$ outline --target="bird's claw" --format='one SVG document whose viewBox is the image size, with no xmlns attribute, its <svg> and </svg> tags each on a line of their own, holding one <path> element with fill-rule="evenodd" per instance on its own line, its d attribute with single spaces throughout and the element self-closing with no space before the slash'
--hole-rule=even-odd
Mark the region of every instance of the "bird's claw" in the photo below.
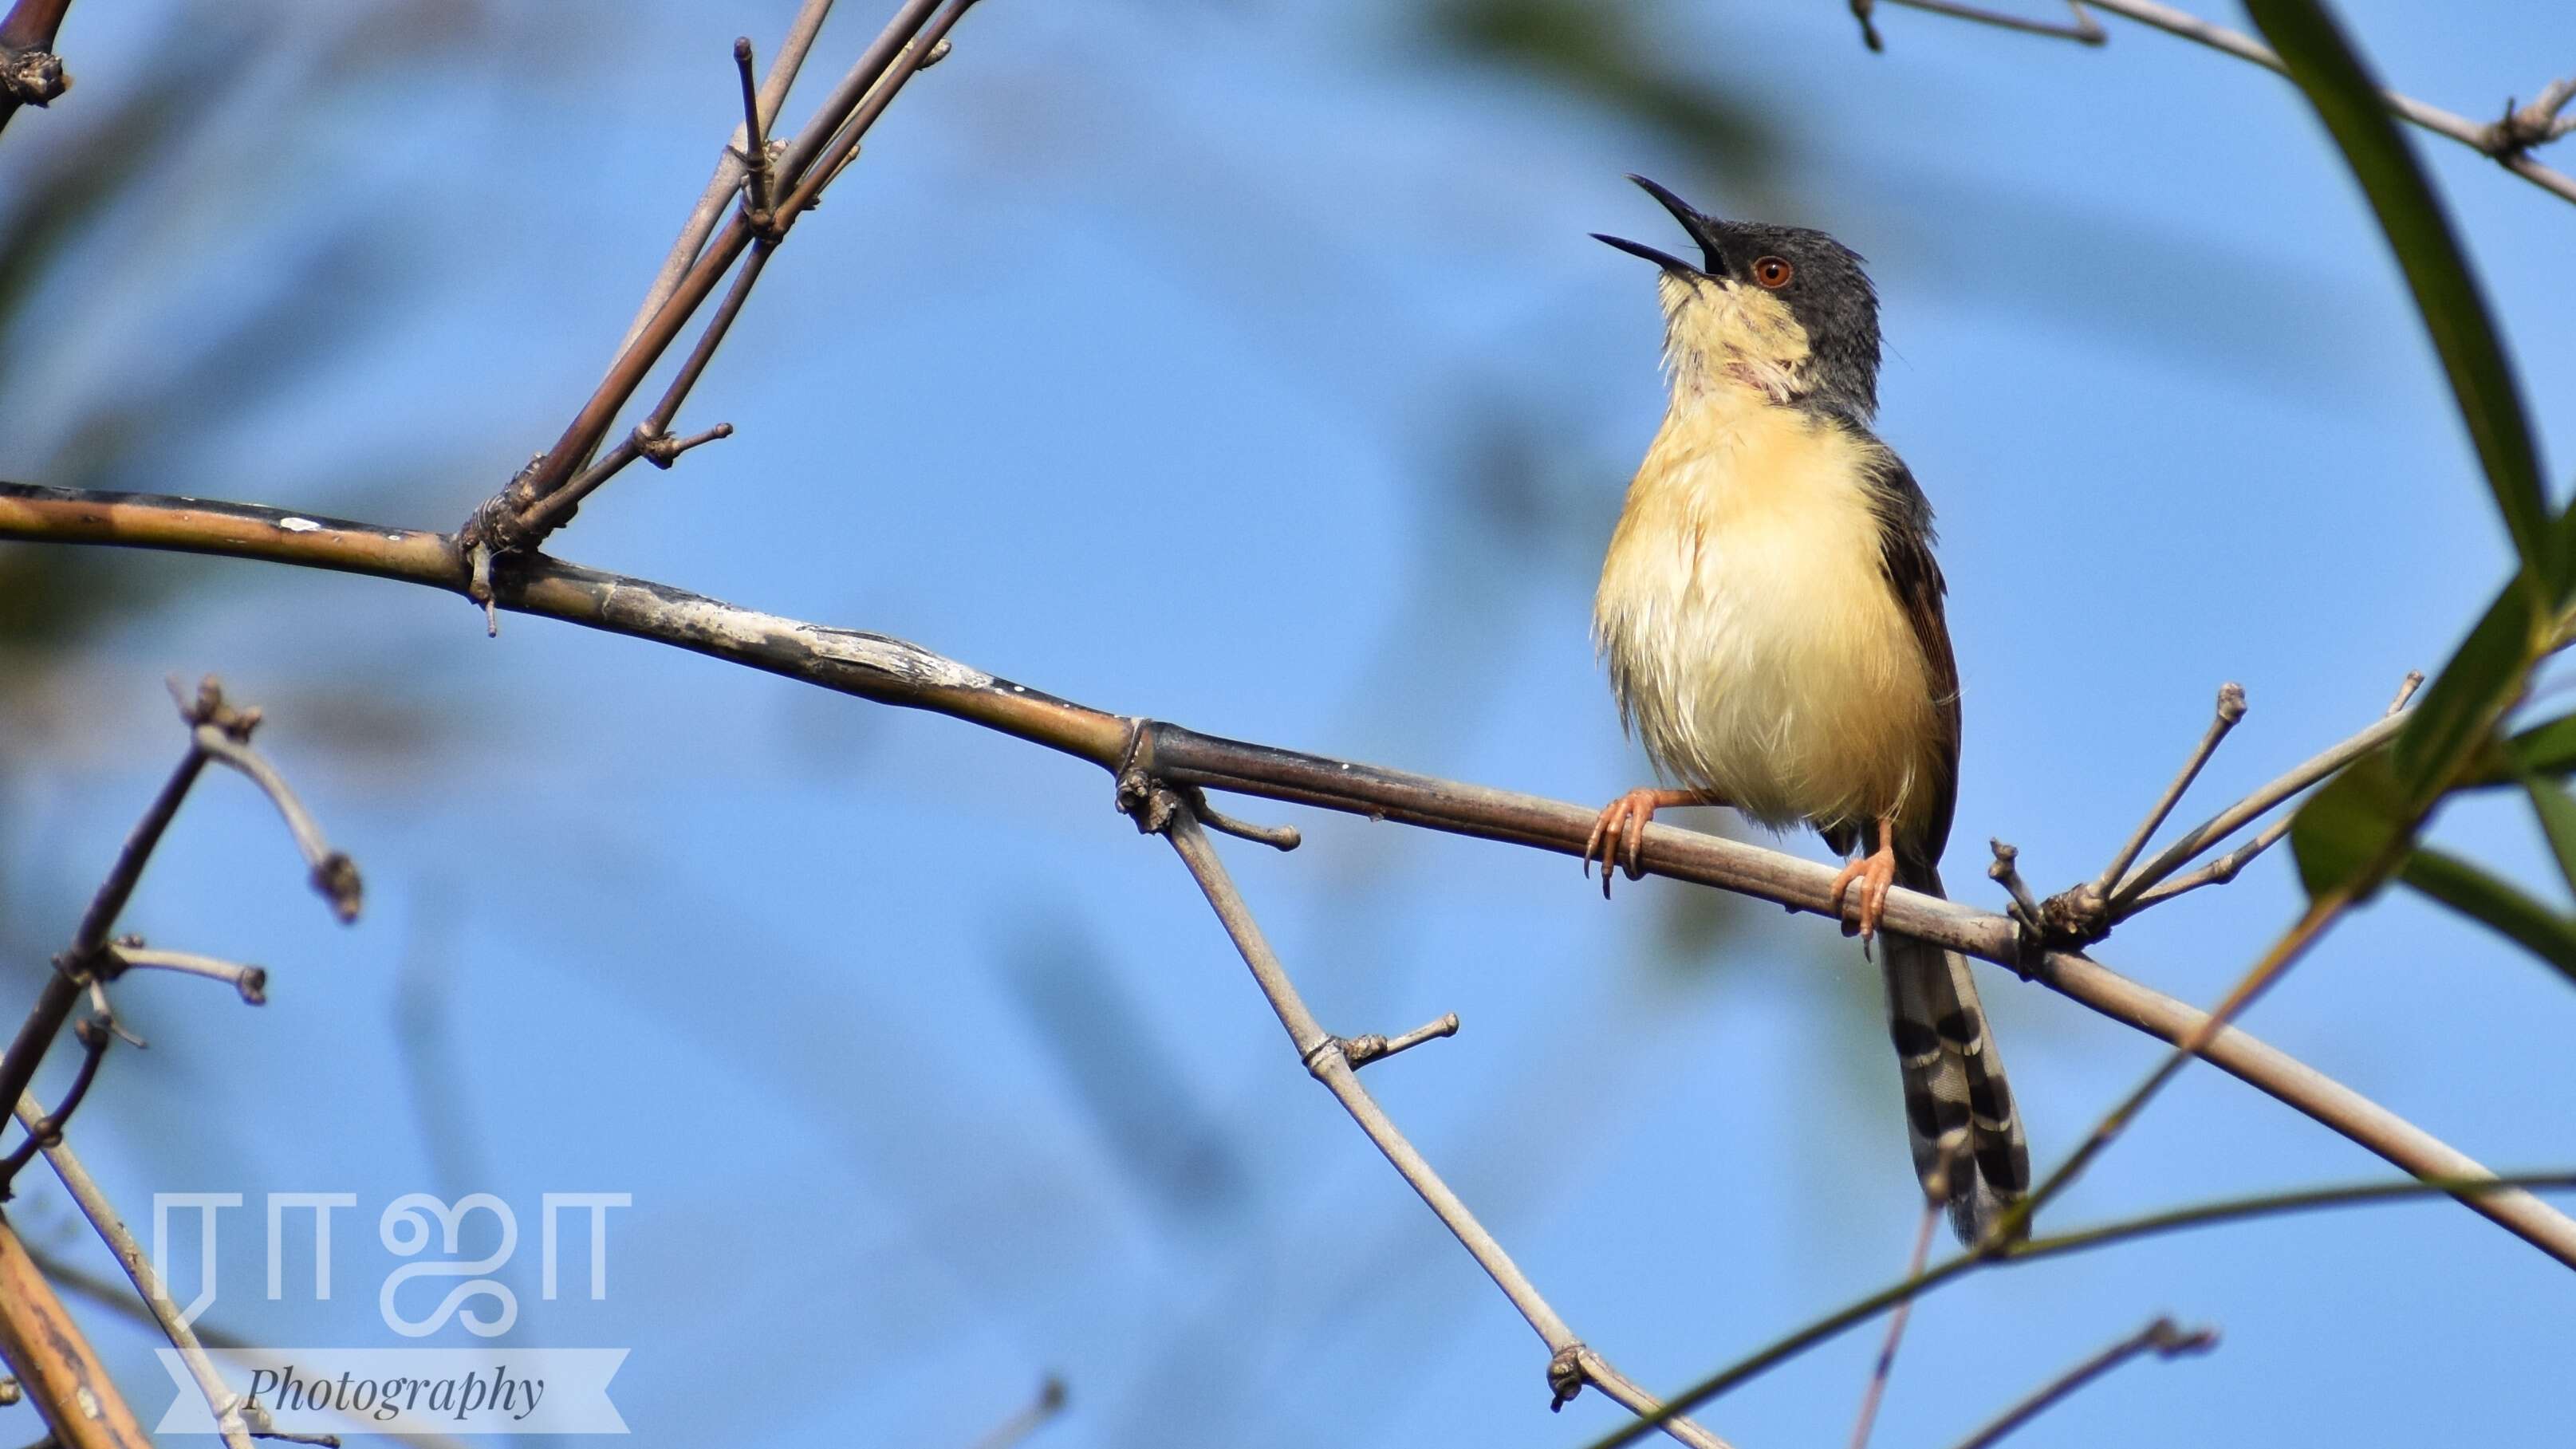
<svg viewBox="0 0 2576 1449">
<path fill-rule="evenodd" d="M 1588 877 L 1596 853 L 1602 865 L 1601 884 L 1605 900 L 1610 899 L 1613 875 L 1622 868 L 1632 880 L 1643 878 L 1641 859 L 1643 830 L 1658 809 L 1657 791 L 1643 788 L 1624 794 L 1600 811 L 1583 851 L 1583 870 Z"/>
<path fill-rule="evenodd" d="M 1883 846 L 1879 851 L 1847 862 L 1829 889 L 1829 900 L 1838 917 L 1842 915 L 1846 893 L 1855 879 L 1861 883 L 1856 922 L 1846 922 L 1847 931 L 1855 929 L 1865 944 L 1873 939 L 1881 923 L 1887 898 L 1894 882 L 1896 861 L 1893 850 Z"/>
</svg>

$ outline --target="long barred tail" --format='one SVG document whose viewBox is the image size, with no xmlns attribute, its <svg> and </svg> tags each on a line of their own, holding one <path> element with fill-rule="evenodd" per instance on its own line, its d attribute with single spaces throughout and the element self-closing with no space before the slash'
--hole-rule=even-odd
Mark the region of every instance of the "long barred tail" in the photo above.
<svg viewBox="0 0 2576 1449">
<path fill-rule="evenodd" d="M 2024 1133 L 1965 957 L 1895 933 L 1880 936 L 1891 1034 L 1899 1059 L 1910 1143 L 1918 1176 L 1935 1201 L 1946 1200 L 1954 1229 L 1963 1242 L 1976 1243 L 2001 1210 L 2028 1191 L 2030 1170 Z M 1935 896 L 1944 895 L 1937 868 L 1900 857 L 1897 884 Z"/>
</svg>

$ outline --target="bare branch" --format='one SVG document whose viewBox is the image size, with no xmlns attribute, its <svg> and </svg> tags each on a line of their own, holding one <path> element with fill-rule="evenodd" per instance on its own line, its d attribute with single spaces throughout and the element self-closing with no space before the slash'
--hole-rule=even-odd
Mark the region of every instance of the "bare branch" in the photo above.
<svg viewBox="0 0 2576 1449">
<path fill-rule="evenodd" d="M 2163 883 L 2143 892 L 2110 912 L 2112 922 L 2124 920 L 2173 898 L 2203 886 L 2232 882 L 2247 864 L 2285 837 L 2295 822 L 2296 814 L 2284 814 L 2246 844 L 2224 854 L 2202 868 Z"/>
<path fill-rule="evenodd" d="M 112 943 L 107 953 L 117 974 L 130 969 L 159 969 L 204 977 L 232 985 L 247 1005 L 265 1005 L 267 974 L 264 968 L 194 953 L 143 948 L 137 938 L 126 938 L 135 942 L 130 946 L 124 941 Z"/>
<path fill-rule="evenodd" d="M 352 859 L 330 846 L 319 826 L 275 768 L 246 743 L 247 735 L 236 740 L 218 726 L 209 723 L 196 726 L 196 744 L 206 755 L 232 767 L 259 786 L 281 814 L 309 868 L 309 881 L 343 924 L 354 921 L 359 914 L 363 892 L 361 879 Z"/>
<path fill-rule="evenodd" d="M 2386 110 L 2404 121 L 2467 146 L 2498 161 L 2506 169 L 2563 198 L 2576 202 L 2576 178 L 2537 163 L 2527 154 L 2531 147 L 2568 134 L 2576 124 L 2557 115 L 2576 94 L 2576 80 L 2551 84 L 2533 104 L 2516 112 L 2509 105 L 2504 120 L 2483 124 L 2390 90 L 2380 92 Z M 2085 0 L 2097 8 L 2189 40 L 2280 74 L 2288 74 L 2278 56 L 2256 38 L 2153 0 Z M 2063 33 L 2034 23 L 2012 24 L 2008 18 L 1945 0 L 1888 0 L 1893 3 L 1990 24 Z M 1867 0 L 1855 0 L 1854 10 L 1867 27 Z M 2099 43 L 2095 38 L 2071 33 L 2069 37 Z"/>
<path fill-rule="evenodd" d="M 127 839 L 76 930 L 72 945 L 54 961 L 54 970 L 0 1062 L 0 1103 L 18 1103 L 33 1078 L 37 1067 L 90 982 L 93 965 L 105 947 L 115 920 L 126 906 L 151 855 L 205 763 L 206 754 L 193 742 Z"/>
<path fill-rule="evenodd" d="M 183 719 L 191 728 L 189 748 L 126 841 L 83 916 L 70 946 L 62 953 L 0 1063 L 0 1102 L 18 1103 L 24 1096 L 37 1068 L 83 993 L 117 968 L 108 937 L 173 817 L 209 760 L 219 760 L 249 776 L 275 802 L 311 866 L 312 879 L 344 921 L 354 918 L 358 905 L 359 877 L 347 857 L 331 849 L 281 776 L 246 743 L 262 718 L 257 708 L 236 708 L 225 699 L 218 680 L 208 675 L 192 695 L 173 684 Z M 5 1195 L 7 1176 L 0 1173 L 0 1195 Z"/>
<path fill-rule="evenodd" d="M 149 1449 L 150 1442 L 88 1342 L 34 1264 L 6 1219 L 0 1219 L 0 1354 L 41 1413 L 56 1443 L 67 1449 Z"/>
<path fill-rule="evenodd" d="M 2089 46 L 2099 46 L 2107 41 L 2107 33 L 2086 13 L 2083 3 L 2069 2 L 2072 22 L 2040 21 L 1951 0 L 1886 0 L 1887 3 L 2022 33 L 2069 40 Z M 1852 0 L 1852 11 L 1861 24 L 1865 43 L 1873 52 L 1885 49 L 1870 18 L 1874 0 Z"/>
<path fill-rule="evenodd" d="M 1866 1386 L 1850 1443 L 1850 1449 L 1866 1448 L 1910 1315 L 1912 1303 L 1910 1298 L 1894 1307 L 1882 1346 Z M 1936 1227 L 1944 1213 L 1941 1204 L 1946 1198 L 1946 1172 L 1936 1172 L 1934 1181 L 1926 1183 L 1926 1196 L 1932 1199 L 1922 1217 L 1904 1276 L 1908 1281 L 1922 1277 Z"/>
<path fill-rule="evenodd" d="M 2223 741 L 2246 712 L 2246 700 L 2242 685 L 2231 682 L 2223 684 L 2218 692 L 2213 720 L 2198 745 L 2141 824 L 2093 883 L 2096 897 L 2107 898 Z"/>
<path fill-rule="evenodd" d="M 74 1152 L 58 1141 L 44 1146 L 46 1160 L 93 1229 L 115 1255 L 165 1337 L 180 1354 L 213 1412 L 219 1429 L 230 1449 L 250 1449 L 250 1434 L 268 1431 L 265 1422 L 254 1424 L 244 1417 L 242 1402 L 224 1382 L 179 1307 L 171 1301 L 144 1250 Z M 15 1116 L 32 1133 L 47 1116 L 30 1095 L 19 1100 Z"/>
<path fill-rule="evenodd" d="M 2115 917 L 2136 913 L 2128 907 L 2137 897 L 2238 829 L 2395 736 L 2405 722 L 2404 714 L 2392 711 L 2363 730 L 2269 782 L 2185 834 L 2122 881 L 2110 895 L 2109 905 Z"/>
<path fill-rule="evenodd" d="M 698 254 L 645 324 L 632 330 L 616 361 L 554 445 L 474 511 L 461 531 L 469 597 L 491 609 L 489 569 L 495 555 L 527 551 L 569 518 L 572 504 L 555 500 L 580 471 L 590 492 L 638 455 L 623 448 L 586 471 L 582 467 L 603 440 L 612 420 L 728 269 L 757 241 L 761 246 L 736 283 L 733 305 L 719 310 L 702 334 L 691 363 L 665 398 L 645 436 L 661 434 L 738 313 L 740 299 L 773 249 L 855 153 L 862 137 L 974 0 L 904 0 L 896 15 L 775 164 L 774 185 L 788 192 L 763 222 L 745 208 Z"/>
<path fill-rule="evenodd" d="M 2096 1156 L 2113 1142 L 2160 1091 L 2228 1027 L 2228 1023 L 2297 963 L 2354 902 L 2348 889 L 2317 897 L 2295 922 L 2262 955 L 2218 1004 L 2199 1020 L 2139 1086 L 2106 1114 L 2073 1153 L 2025 1196 L 2014 1202 L 1988 1229 L 1977 1250 L 1990 1257 L 2024 1234 L 2038 1211 L 2072 1184 Z"/>
<path fill-rule="evenodd" d="M 1391 1164 L 1493 1280 L 1551 1351 L 1550 1380 L 1557 1408 L 1589 1382 L 1638 1413 L 1659 1413 L 1661 1407 L 1579 1340 L 1497 1242 L 1412 1145 L 1362 1085 L 1340 1039 L 1321 1028 L 1272 950 L 1187 803 L 1175 797 L 1161 815 L 1161 830 L 1199 884 L 1310 1073 L 1329 1090 Z M 1704 1449 L 1725 1449 L 1724 1442 L 1684 1417 L 1668 1417 L 1658 1426 L 1677 1441 Z"/>
<path fill-rule="evenodd" d="M 535 556 L 512 559 L 494 572 L 497 599 L 511 609 L 657 642 L 881 703 L 938 712 L 1117 771 L 1135 732 L 1132 719 L 1048 695 L 895 638 L 779 617 L 653 582 Z M 450 535 L 323 519 L 246 504 L 0 483 L 0 538 L 182 550 L 337 570 L 455 592 L 462 549 Z M 1598 811 L 1590 807 L 1216 737 L 1165 724 L 1154 727 L 1158 777 L 1168 782 L 1285 801 L 1579 857 Z M 1900 888 L 1887 898 L 1885 928 L 2004 966 L 2107 1016 L 2172 1043 L 2196 1038 L 2209 1016 L 2071 951 L 2024 952 L 2013 919 Z M 2200 1053 L 2214 1065 L 2416 1175 L 2447 1180 L 2491 1177 L 2475 1160 L 2296 1059 L 2230 1026 L 2207 1038 Z M 1835 919 L 1831 867 L 1721 837 L 1659 824 L 1643 831 L 1642 869 Z M 2576 1223 L 2525 1192 L 2462 1192 L 2462 1202 L 2563 1264 L 2576 1269 Z"/>
<path fill-rule="evenodd" d="M 737 67 L 745 117 L 742 149 L 745 196 L 750 220 L 755 228 L 765 229 L 772 223 L 772 161 L 753 64 L 753 47 L 748 37 L 737 37 L 733 52 Z"/>
<path fill-rule="evenodd" d="M 1454 1036 L 1460 1028 L 1460 1018 L 1454 1012 L 1392 1039 L 1374 1033 L 1342 1040 L 1341 1047 L 1345 1058 L 1354 1069 L 1402 1052 L 1430 1041 Z"/>
<path fill-rule="evenodd" d="M 84 1050 L 82 1061 L 57 1110 L 39 1115 L 25 1122 L 26 1134 L 20 1146 L 0 1161 L 0 1201 L 13 1196 L 16 1176 L 40 1150 L 61 1144 L 64 1129 L 90 1090 L 107 1048 L 117 1038 L 104 1017 L 83 1020 L 75 1028 L 75 1037 Z"/>
<path fill-rule="evenodd" d="M 1019 1410 L 976 1442 L 974 1449 L 1013 1449 L 1062 1410 L 1068 1398 L 1064 1380 L 1050 1374 L 1043 1382 L 1034 1401 Z"/>
<path fill-rule="evenodd" d="M 745 129 L 738 128 L 722 150 L 707 188 L 685 223 L 617 350 L 622 354 L 668 301 L 697 260 L 724 211 L 744 186 L 744 159 L 749 140 Z M 805 0 L 789 27 L 760 91 L 759 112 L 765 127 L 774 122 L 810 50 L 815 37 L 832 8 L 833 0 Z"/>
<path fill-rule="evenodd" d="M 2535 163 L 2496 129 L 2392 91 L 2382 91 L 2383 104 L 2398 118 L 2491 156 L 2512 172 L 2568 200 L 2576 201 L 2576 178 Z M 2103 9 L 2194 41 L 2286 76 L 2286 67 L 2273 52 L 2252 37 L 2214 24 L 2154 0 L 2091 0 Z"/>
<path fill-rule="evenodd" d="M 2291 1191 L 2218 1201 L 2014 1244 L 1998 1256 L 1982 1257 L 1973 1251 L 1954 1256 L 1842 1307 L 1775 1340 L 1671 1398 L 1669 1411 L 1676 1412 L 1708 1402 L 1866 1321 L 1989 1264 L 2023 1262 L 2063 1256 L 2167 1232 L 2295 1212 L 2402 1201 L 2441 1193 L 2472 1200 L 2540 1188 L 2576 1191 L 2576 1171 L 2496 1177 L 2487 1174 Z M 1587 1449 L 1618 1449 L 1653 1430 L 1651 1422 L 1626 1425 L 1594 1441 Z"/>
<path fill-rule="evenodd" d="M 2183 1354 L 2205 1353 L 2216 1346 L 2219 1334 L 2211 1328 L 2182 1331 L 2170 1318 L 2159 1317 L 2144 1329 L 2080 1363 L 1961 1442 L 1957 1449 L 1986 1449 L 2069 1395 L 2142 1353 L 2151 1351 L 2167 1361 Z"/>
</svg>

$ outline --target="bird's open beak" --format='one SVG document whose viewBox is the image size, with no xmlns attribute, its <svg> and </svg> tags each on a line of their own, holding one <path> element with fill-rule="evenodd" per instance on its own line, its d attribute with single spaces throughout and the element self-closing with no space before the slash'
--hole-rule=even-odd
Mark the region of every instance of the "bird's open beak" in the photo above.
<svg viewBox="0 0 2576 1449">
<path fill-rule="evenodd" d="M 1665 269 L 1698 275 L 1723 275 L 1724 261 L 1713 221 L 1690 206 L 1667 188 L 1643 176 L 1632 174 L 1627 177 L 1650 194 L 1678 220 L 1703 250 L 1705 264 L 1693 264 L 1654 247 L 1623 238 L 1595 233 L 1596 239 L 1621 250 L 1654 262 Z"/>
</svg>

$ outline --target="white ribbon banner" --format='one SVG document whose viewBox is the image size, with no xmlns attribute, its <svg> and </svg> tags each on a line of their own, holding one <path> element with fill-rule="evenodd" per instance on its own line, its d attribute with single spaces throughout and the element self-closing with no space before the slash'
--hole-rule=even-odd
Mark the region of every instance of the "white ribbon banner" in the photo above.
<svg viewBox="0 0 2576 1449">
<path fill-rule="evenodd" d="M 276 1429 L 302 1433 L 366 1432 L 427 1435 L 628 1433 L 627 1425 L 607 1396 L 608 1384 L 631 1350 L 620 1348 L 557 1348 L 489 1345 L 475 1348 L 226 1348 L 218 1371 L 245 1406 L 265 1410 Z M 218 1433 L 213 1413 L 178 1351 L 164 1347 L 157 1353 L 180 1392 L 155 1433 Z"/>
</svg>

